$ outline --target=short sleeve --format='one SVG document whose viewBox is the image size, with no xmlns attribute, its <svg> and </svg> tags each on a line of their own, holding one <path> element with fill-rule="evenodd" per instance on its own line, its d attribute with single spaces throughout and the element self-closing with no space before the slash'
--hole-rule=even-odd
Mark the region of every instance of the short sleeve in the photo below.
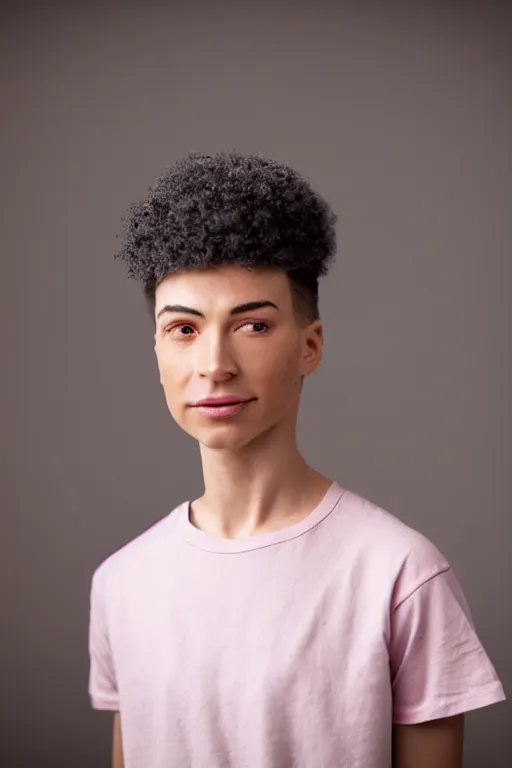
<svg viewBox="0 0 512 768">
<path fill-rule="evenodd" d="M 90 594 L 89 647 L 89 693 L 91 704 L 94 709 L 117 711 L 120 707 L 113 660 L 106 619 L 104 585 L 101 578 L 101 567 L 93 575 Z"/>
<path fill-rule="evenodd" d="M 501 701 L 506 698 L 501 682 L 477 635 L 469 607 L 458 581 L 451 568 L 447 568 L 426 581 L 395 607 L 391 619 L 390 665 L 393 696 L 393 724 L 411 724 L 456 715 Z"/>
</svg>

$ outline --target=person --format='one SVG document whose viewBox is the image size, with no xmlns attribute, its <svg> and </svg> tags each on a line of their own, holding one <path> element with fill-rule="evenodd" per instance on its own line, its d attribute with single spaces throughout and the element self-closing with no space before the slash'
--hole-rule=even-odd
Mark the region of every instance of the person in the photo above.
<svg viewBox="0 0 512 768">
<path fill-rule="evenodd" d="M 323 332 L 318 303 L 318 283 L 334 259 L 336 217 L 325 201 L 297 171 L 258 155 L 224 152 L 211 156 L 194 153 L 177 162 L 159 178 L 144 201 L 131 205 L 116 256 L 142 285 L 155 327 L 154 348 L 168 411 L 181 428 L 199 442 L 205 493 L 193 501 L 186 501 L 100 563 L 92 575 L 89 635 L 91 707 L 114 712 L 112 759 L 115 768 L 357 768 L 456 768 L 462 764 L 464 713 L 505 699 L 504 689 L 478 637 L 468 603 L 447 559 L 431 541 L 379 506 L 307 464 L 297 446 L 296 425 L 303 381 L 317 369 L 322 357 Z"/>
</svg>

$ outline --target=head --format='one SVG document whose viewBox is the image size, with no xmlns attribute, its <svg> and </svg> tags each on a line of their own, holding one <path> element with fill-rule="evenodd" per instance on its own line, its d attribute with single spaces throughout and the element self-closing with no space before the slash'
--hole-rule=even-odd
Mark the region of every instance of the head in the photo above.
<svg viewBox="0 0 512 768">
<path fill-rule="evenodd" d="M 210 157 L 194 154 L 184 158 L 158 179 L 145 200 L 132 206 L 125 224 L 121 248 L 117 255 L 127 264 L 129 275 L 141 280 L 154 327 L 155 349 L 161 381 L 170 413 L 185 431 L 210 448 L 238 449 L 280 427 L 294 430 L 303 379 L 314 371 L 322 358 L 322 330 L 318 301 L 318 278 L 326 273 L 335 250 L 335 217 L 327 204 L 298 173 L 272 160 L 231 152 Z M 220 418 L 197 407 L 198 400 L 223 396 L 247 402 L 237 413 Z"/>
</svg>

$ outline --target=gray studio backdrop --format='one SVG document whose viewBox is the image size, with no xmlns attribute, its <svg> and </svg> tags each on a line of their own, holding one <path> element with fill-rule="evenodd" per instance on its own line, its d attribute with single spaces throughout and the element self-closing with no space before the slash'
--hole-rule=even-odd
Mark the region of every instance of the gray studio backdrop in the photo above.
<svg viewBox="0 0 512 768">
<path fill-rule="evenodd" d="M 166 166 L 187 152 L 235 149 L 265 153 L 301 170 L 329 200 L 339 215 L 339 261 L 320 289 L 327 344 L 321 370 L 306 384 L 300 422 L 300 443 L 308 460 L 342 485 L 363 494 L 431 538 L 451 561 L 469 600 L 480 636 L 511 696 L 511 300 L 511 19 L 505 3 L 379 3 L 236 3 L 19 3 L 1 4 L 2 170 L 1 234 L 2 433 L 0 765 L 10 768 L 99 768 L 110 763 L 111 715 L 89 709 L 87 638 L 90 577 L 101 560 L 188 498 L 202 492 L 197 446 L 176 427 L 166 409 L 153 353 L 152 329 L 139 289 L 112 258 L 121 216 Z M 511 706 L 508 701 L 468 715 L 465 768 L 512 766 Z"/>
</svg>

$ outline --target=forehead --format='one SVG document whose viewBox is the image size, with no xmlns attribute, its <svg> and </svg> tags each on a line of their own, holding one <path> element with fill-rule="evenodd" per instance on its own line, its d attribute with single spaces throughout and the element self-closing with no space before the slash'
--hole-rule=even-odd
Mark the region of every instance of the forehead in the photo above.
<svg viewBox="0 0 512 768">
<path fill-rule="evenodd" d="M 184 270 L 167 276 L 156 288 L 155 297 L 155 312 L 167 304 L 180 304 L 207 311 L 228 311 L 237 304 L 250 301 L 269 300 L 277 304 L 284 309 L 291 304 L 289 281 L 285 273 L 279 270 L 263 268 L 251 269 L 235 266 L 224 266 L 216 268 Z"/>
</svg>

